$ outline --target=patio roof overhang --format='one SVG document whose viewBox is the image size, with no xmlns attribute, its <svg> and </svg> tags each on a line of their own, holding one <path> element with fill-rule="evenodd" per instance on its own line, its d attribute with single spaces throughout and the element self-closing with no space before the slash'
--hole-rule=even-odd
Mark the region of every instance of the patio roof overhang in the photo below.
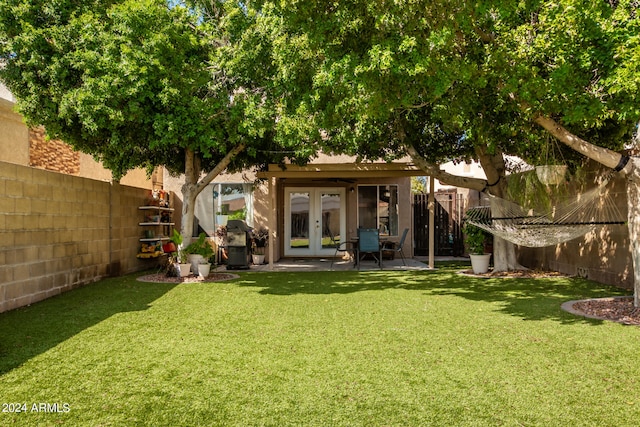
<svg viewBox="0 0 640 427">
<path fill-rule="evenodd" d="M 341 164 L 329 163 L 322 164 L 311 164 L 303 166 L 293 165 L 286 165 L 285 169 L 278 165 L 273 164 L 269 165 L 268 170 L 256 173 L 258 178 L 329 178 L 368 178 L 424 176 L 426 173 L 411 163 L 345 163 Z"/>
<path fill-rule="evenodd" d="M 296 165 L 288 165 L 283 169 L 280 165 L 270 164 L 267 171 L 258 172 L 255 177 L 268 180 L 269 208 L 268 222 L 270 230 L 275 230 L 276 218 L 276 197 L 274 191 L 277 179 L 318 179 L 381 178 L 427 176 L 425 172 L 412 163 L 408 162 L 374 163 L 343 162 L 345 163 L 319 163 L 302 166 Z M 430 249 L 429 266 L 433 269 L 434 237 L 433 227 L 435 222 L 432 217 L 429 230 Z M 269 269 L 273 270 L 275 236 L 274 232 L 269 232 Z M 433 180 L 430 180 L 430 194 L 433 199 Z M 433 209 L 430 214 L 433 216 Z"/>
</svg>

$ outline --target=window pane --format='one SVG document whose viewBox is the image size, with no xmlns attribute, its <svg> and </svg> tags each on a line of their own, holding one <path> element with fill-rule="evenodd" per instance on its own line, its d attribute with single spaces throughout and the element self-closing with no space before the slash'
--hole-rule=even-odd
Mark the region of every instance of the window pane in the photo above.
<svg viewBox="0 0 640 427">
<path fill-rule="evenodd" d="M 358 186 L 358 204 L 359 222 L 358 226 L 362 228 L 378 228 L 381 235 L 390 236 L 398 236 L 398 190 L 397 185 L 382 185 L 378 186 Z"/>
<path fill-rule="evenodd" d="M 321 201 L 322 213 L 321 217 L 322 221 L 322 245 L 323 249 L 334 247 L 335 242 L 340 242 L 340 215 L 341 201 L 340 194 L 332 193 L 323 193 L 321 196 Z"/>
<path fill-rule="evenodd" d="M 310 200 L 310 195 L 307 191 L 303 193 L 291 193 L 290 196 L 291 217 L 290 230 L 290 248 L 309 248 L 309 222 Z"/>
<path fill-rule="evenodd" d="M 358 218 L 359 222 L 358 226 L 361 228 L 378 228 L 377 209 L 377 186 L 358 186 Z"/>
<path fill-rule="evenodd" d="M 242 184 L 222 184 L 221 187 L 220 214 L 227 215 L 229 220 L 246 220 L 246 213 L 247 209 Z"/>
<path fill-rule="evenodd" d="M 387 217 L 387 233 L 382 233 L 394 236 L 398 235 L 398 192 L 397 185 L 391 185 L 389 186 L 385 186 L 381 193 L 385 195 L 384 203 L 387 204 L 385 208 Z"/>
</svg>

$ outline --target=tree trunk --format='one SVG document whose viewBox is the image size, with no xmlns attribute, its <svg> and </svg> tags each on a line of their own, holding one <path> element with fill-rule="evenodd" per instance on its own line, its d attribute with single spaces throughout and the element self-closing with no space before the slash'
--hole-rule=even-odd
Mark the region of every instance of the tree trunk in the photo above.
<svg viewBox="0 0 640 427">
<path fill-rule="evenodd" d="M 634 276 L 634 307 L 640 307 L 640 163 L 640 159 L 634 158 L 629 161 L 634 165 L 630 168 L 627 178 L 627 193 L 628 215 L 628 226 L 631 256 L 632 256 Z"/>
<path fill-rule="evenodd" d="M 487 177 L 487 192 L 496 197 L 505 198 L 507 193 L 506 170 L 503 153 L 499 150 L 492 154 L 488 153 L 486 145 L 481 145 L 476 150 L 477 155 L 483 169 Z M 493 271 L 497 272 L 518 270 L 522 270 L 525 268 L 517 262 L 516 245 L 498 236 L 494 236 L 493 253 L 493 259 L 494 267 Z M 493 216 L 497 213 L 492 212 Z M 504 216 L 500 214 L 496 216 Z"/>
<path fill-rule="evenodd" d="M 184 239 L 184 244 L 188 245 L 192 236 L 195 210 L 195 202 L 198 195 L 213 179 L 225 170 L 235 156 L 236 156 L 245 149 L 245 144 L 241 143 L 235 147 L 209 172 L 200 180 L 201 172 L 200 163 L 196 154 L 193 150 L 185 149 L 185 182 L 181 189 L 183 197 L 183 201 L 181 223 L 181 233 Z"/>
<path fill-rule="evenodd" d="M 192 236 L 195 210 L 195 201 L 198 194 L 197 190 L 197 186 L 200 170 L 195 152 L 189 149 L 185 149 L 185 182 L 181 188 L 183 199 L 181 225 L 181 233 L 184 240 L 182 245 L 188 245 Z"/>
</svg>

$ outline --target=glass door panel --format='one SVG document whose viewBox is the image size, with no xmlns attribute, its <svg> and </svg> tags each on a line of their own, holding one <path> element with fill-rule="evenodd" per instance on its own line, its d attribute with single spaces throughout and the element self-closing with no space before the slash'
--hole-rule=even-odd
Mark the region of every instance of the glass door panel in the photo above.
<svg viewBox="0 0 640 427">
<path fill-rule="evenodd" d="M 289 219 L 290 238 L 288 241 L 289 248 L 294 249 L 302 249 L 309 248 L 310 224 L 310 192 L 291 192 L 289 199 L 290 212 Z"/>
<path fill-rule="evenodd" d="M 340 193 L 323 193 L 321 195 L 321 231 L 322 229 L 321 243 L 322 249 L 332 248 L 335 249 L 335 242 L 340 242 L 341 234 L 341 220 L 340 216 L 341 212 L 342 200 Z"/>
<path fill-rule="evenodd" d="M 346 217 L 345 190 L 341 188 L 314 188 L 303 191 L 295 188 L 285 188 L 285 200 L 287 204 L 285 208 L 285 256 L 333 256 L 335 252 L 334 241 L 340 241 L 341 237 L 345 235 L 346 225 Z"/>
</svg>

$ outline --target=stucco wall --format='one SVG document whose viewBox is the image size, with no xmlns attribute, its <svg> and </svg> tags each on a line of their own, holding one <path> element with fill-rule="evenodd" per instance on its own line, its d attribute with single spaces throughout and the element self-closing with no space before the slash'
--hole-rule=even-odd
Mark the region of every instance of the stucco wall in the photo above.
<svg viewBox="0 0 640 427">
<path fill-rule="evenodd" d="M 138 208 L 145 200 L 148 190 L 77 177 L 4 162 L 0 162 L 0 312 L 26 305 L 95 281 L 108 275 L 122 274 L 141 270 L 149 267 L 149 262 L 136 259 L 142 229 L 137 225 L 141 218 Z"/>
<path fill-rule="evenodd" d="M 631 257 L 627 225 L 610 225 L 602 226 L 580 238 L 559 245 L 542 248 L 519 248 L 519 259 L 522 265 L 532 268 L 542 268 L 587 278 L 603 283 L 629 289 L 633 287 L 633 265 Z M 621 216 L 626 220 L 627 212 L 627 203 L 626 180 L 619 176 L 607 185 L 607 189 Z M 598 175 L 606 172 L 597 169 L 590 175 Z M 574 189 L 569 192 L 574 196 L 578 195 L 579 191 Z"/>
<path fill-rule="evenodd" d="M 28 165 L 29 161 L 29 133 L 27 128 L 24 124 L 21 116 L 13 111 L 13 104 L 0 96 L 0 161 L 8 162 L 15 164 Z"/>
</svg>

